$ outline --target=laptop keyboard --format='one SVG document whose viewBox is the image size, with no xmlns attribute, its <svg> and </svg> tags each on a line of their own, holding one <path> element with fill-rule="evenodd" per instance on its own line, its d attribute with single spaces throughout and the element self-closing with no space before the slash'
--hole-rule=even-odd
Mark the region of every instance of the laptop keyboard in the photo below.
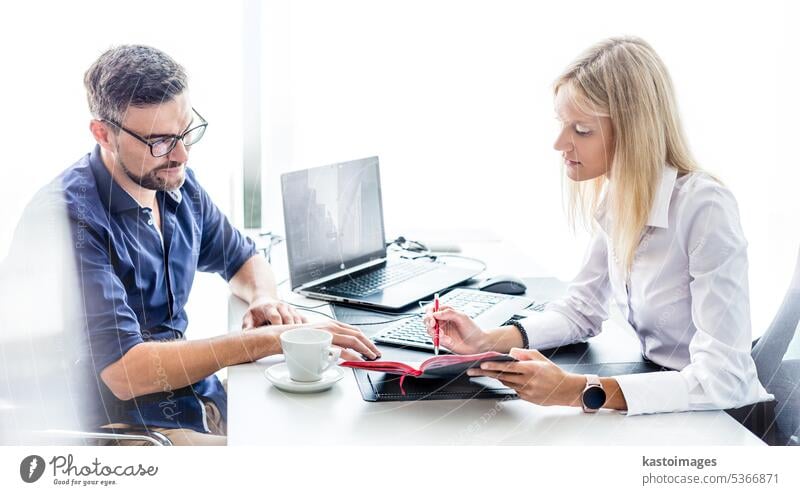
<svg viewBox="0 0 800 495">
<path fill-rule="evenodd" d="M 422 314 L 405 320 L 399 321 L 381 332 L 374 337 L 375 342 L 414 347 L 433 350 L 433 339 L 428 335 L 422 320 Z M 496 305 L 514 296 L 463 289 L 454 289 L 440 298 L 440 304 L 450 306 L 465 313 L 471 318 L 475 318 Z M 540 311 L 545 305 L 541 305 L 534 309 Z"/>
<path fill-rule="evenodd" d="M 335 295 L 355 297 L 365 297 L 378 292 L 388 287 L 410 279 L 421 274 L 435 269 L 440 266 L 435 263 L 418 263 L 402 262 L 390 264 L 377 270 L 352 276 L 342 281 L 316 289 L 318 292 Z"/>
</svg>

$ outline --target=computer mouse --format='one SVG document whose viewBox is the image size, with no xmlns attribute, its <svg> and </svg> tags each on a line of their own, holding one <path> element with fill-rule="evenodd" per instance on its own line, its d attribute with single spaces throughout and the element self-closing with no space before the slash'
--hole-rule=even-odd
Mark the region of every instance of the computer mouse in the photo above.
<svg viewBox="0 0 800 495">
<path fill-rule="evenodd" d="M 477 288 L 482 291 L 512 295 L 520 295 L 525 293 L 527 289 L 526 284 L 520 279 L 514 276 L 502 275 L 498 275 L 487 279 L 480 283 Z"/>
</svg>

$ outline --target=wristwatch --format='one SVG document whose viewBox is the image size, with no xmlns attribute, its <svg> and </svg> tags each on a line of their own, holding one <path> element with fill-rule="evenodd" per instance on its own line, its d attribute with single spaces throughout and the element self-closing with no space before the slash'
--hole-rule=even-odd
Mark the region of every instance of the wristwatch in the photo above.
<svg viewBox="0 0 800 495">
<path fill-rule="evenodd" d="M 584 412 L 589 413 L 597 412 L 606 402 L 606 393 L 598 376 L 596 375 L 586 375 L 587 384 L 582 393 L 582 407 Z"/>
</svg>

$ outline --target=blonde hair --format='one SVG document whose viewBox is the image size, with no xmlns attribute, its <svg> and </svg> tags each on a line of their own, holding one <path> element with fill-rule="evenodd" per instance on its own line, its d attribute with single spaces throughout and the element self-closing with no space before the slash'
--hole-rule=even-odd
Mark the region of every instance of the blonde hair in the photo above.
<svg viewBox="0 0 800 495">
<path fill-rule="evenodd" d="M 556 81 L 553 92 L 568 88 L 573 103 L 583 112 L 592 115 L 610 117 L 614 134 L 614 151 L 610 172 L 593 180 L 581 182 L 568 181 L 568 214 L 574 229 L 577 217 L 590 225 L 592 216 L 597 212 L 604 189 L 608 208 L 613 220 L 610 229 L 613 253 L 609 253 L 626 273 L 630 270 L 658 188 L 665 163 L 677 168 L 679 174 L 700 170 L 689 151 L 681 126 L 671 81 L 663 62 L 649 44 L 637 37 L 615 37 L 603 41 L 591 47 L 574 61 Z"/>
</svg>

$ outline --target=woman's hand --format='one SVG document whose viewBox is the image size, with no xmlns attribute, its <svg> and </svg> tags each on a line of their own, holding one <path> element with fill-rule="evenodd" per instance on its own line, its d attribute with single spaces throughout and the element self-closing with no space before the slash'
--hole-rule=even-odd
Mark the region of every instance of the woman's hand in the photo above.
<svg viewBox="0 0 800 495">
<path fill-rule="evenodd" d="M 498 379 L 506 386 L 515 390 L 521 399 L 540 405 L 555 405 L 580 406 L 582 393 L 587 381 L 584 376 L 566 372 L 536 350 L 525 350 L 516 348 L 511 350 L 509 354 L 519 362 L 488 362 L 482 363 L 480 369 L 472 368 L 467 371 L 468 376 L 485 376 Z"/>
<path fill-rule="evenodd" d="M 439 311 L 434 312 L 433 307 L 428 305 L 423 320 L 428 334 L 433 338 L 435 333 L 435 325 L 438 320 L 440 331 L 440 345 L 457 354 L 474 354 L 484 352 L 487 340 L 487 333 L 478 327 L 476 323 L 465 314 L 449 306 L 441 306 Z"/>
<path fill-rule="evenodd" d="M 519 330 L 513 326 L 507 326 L 489 330 L 483 330 L 470 318 L 464 313 L 449 306 L 442 306 L 438 312 L 434 312 L 432 306 L 428 305 L 423 320 L 428 334 L 433 338 L 435 331 L 435 322 L 439 321 L 440 331 L 440 344 L 452 352 L 458 354 L 475 354 L 489 351 L 506 352 L 515 347 L 521 346 L 523 342 Z"/>
</svg>

